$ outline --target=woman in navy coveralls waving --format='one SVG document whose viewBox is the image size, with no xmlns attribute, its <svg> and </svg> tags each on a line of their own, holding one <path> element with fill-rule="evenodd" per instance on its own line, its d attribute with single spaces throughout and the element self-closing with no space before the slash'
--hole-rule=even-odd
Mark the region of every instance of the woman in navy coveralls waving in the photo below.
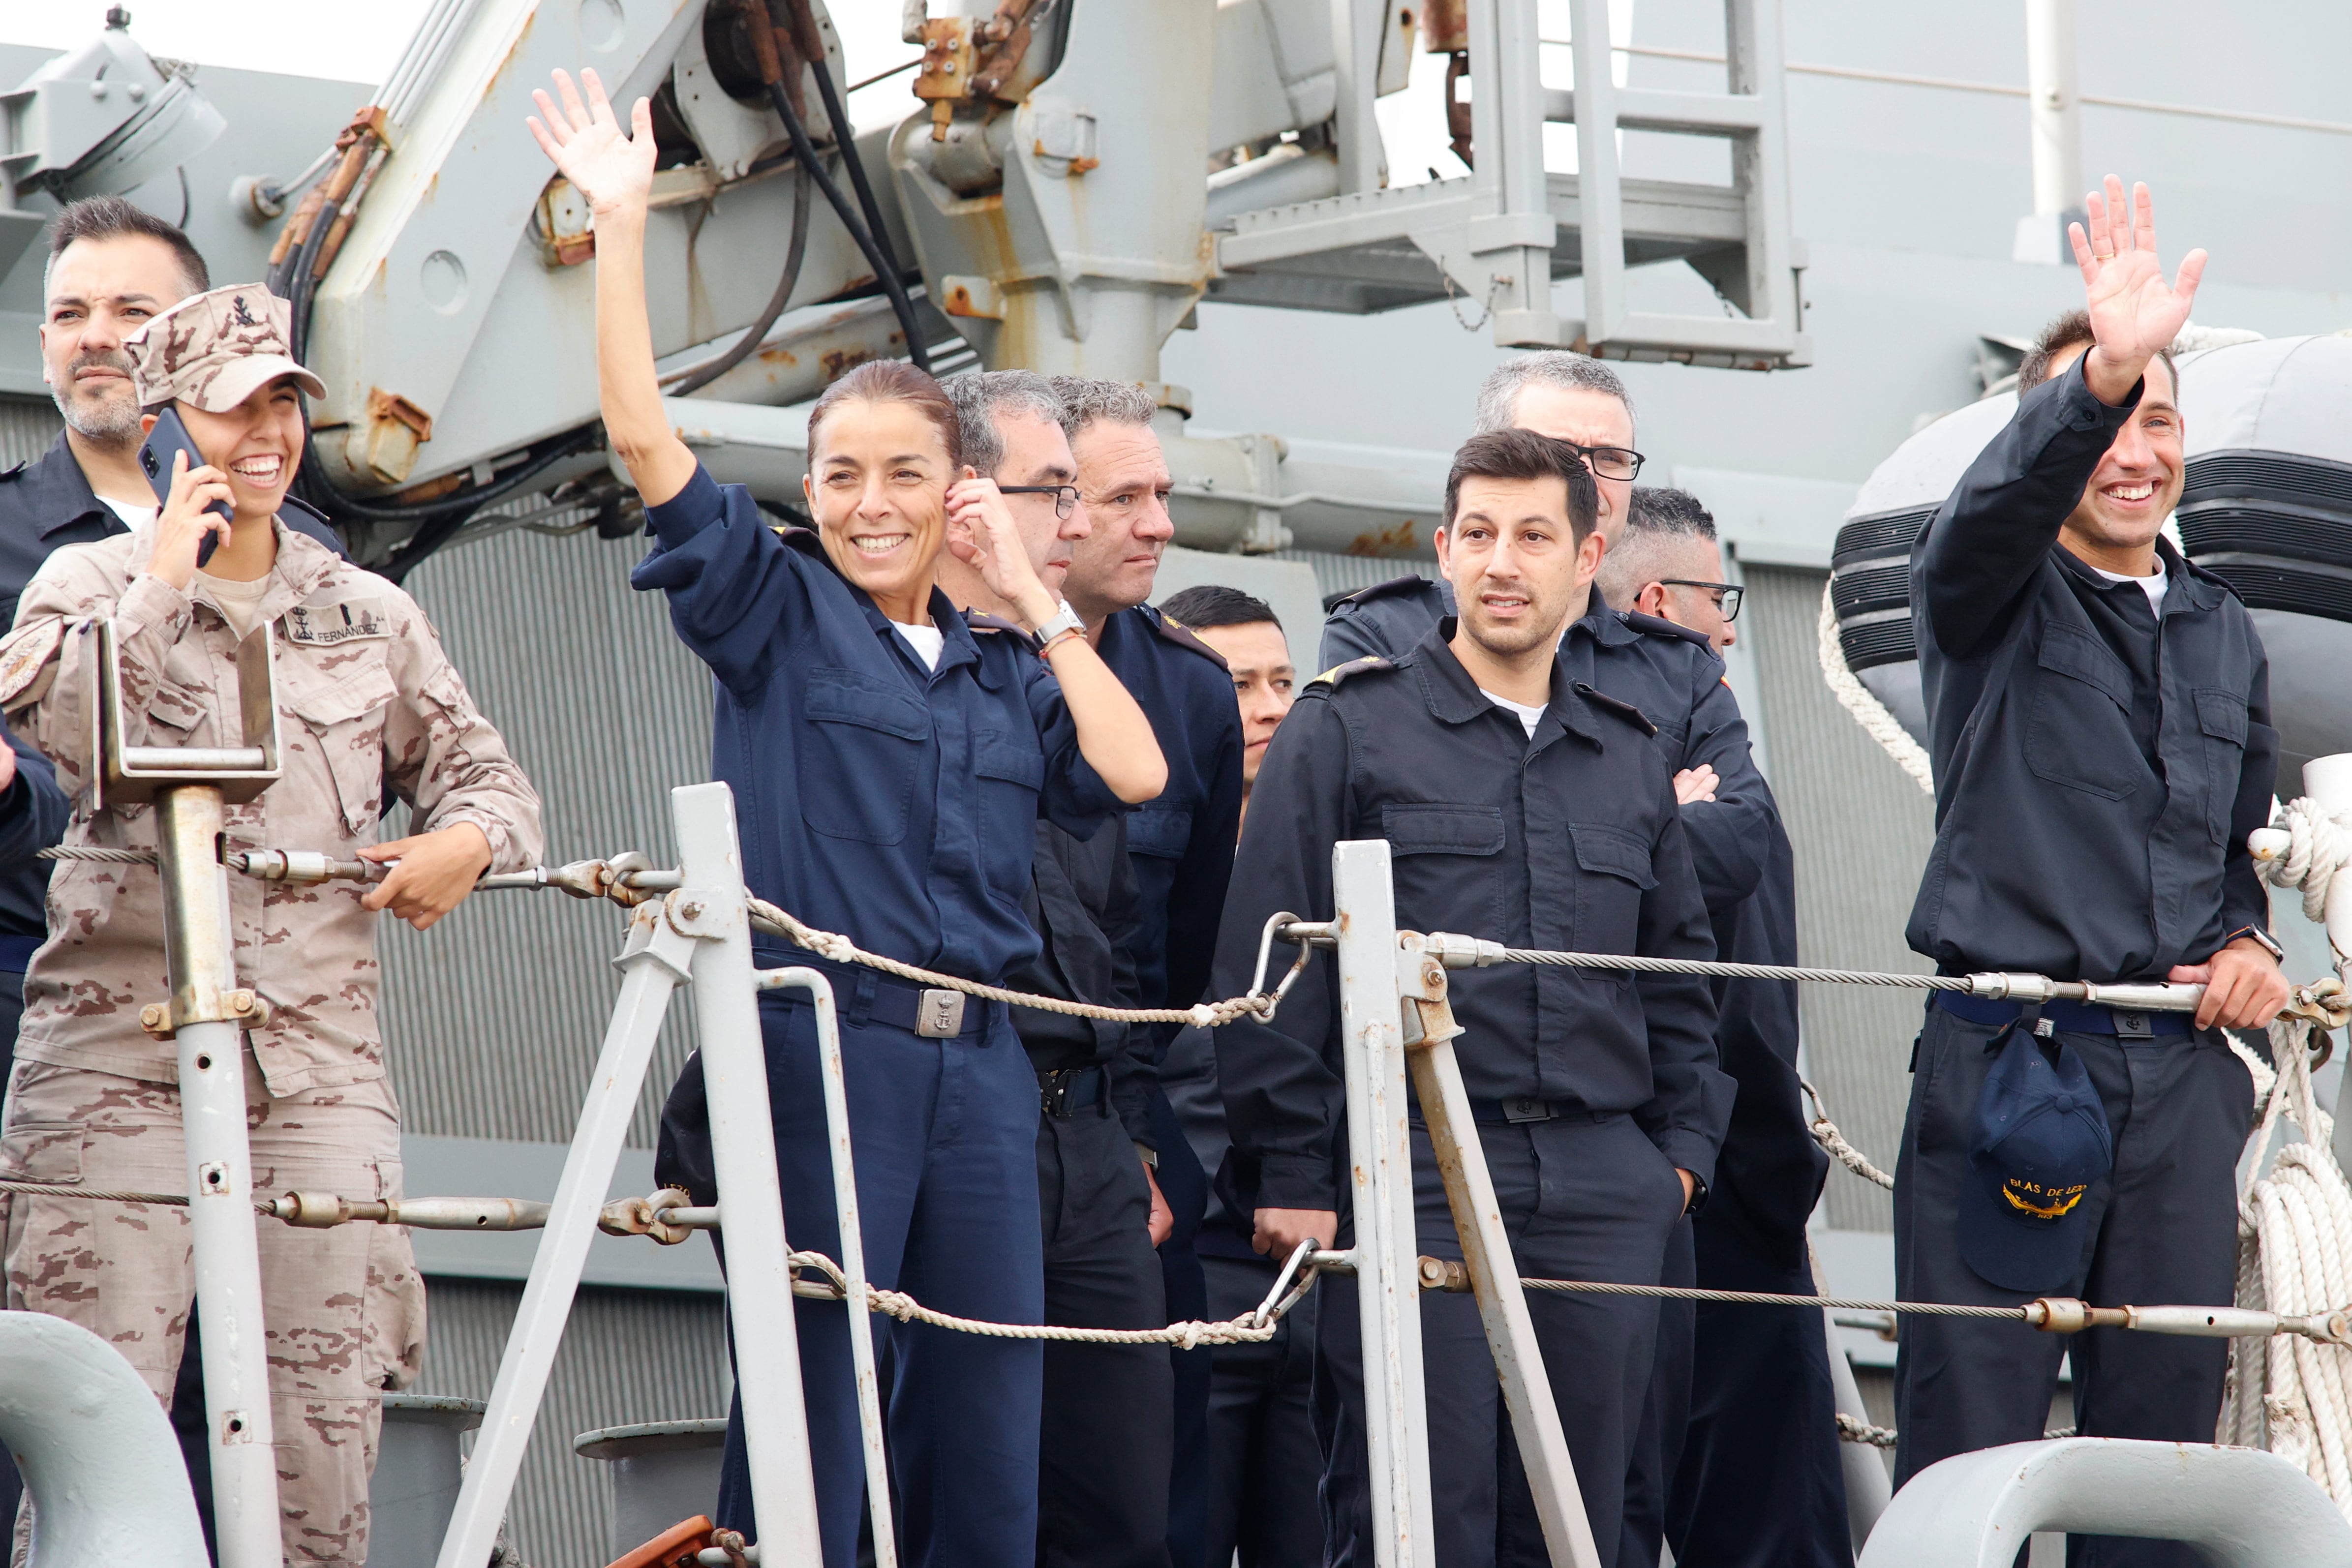
<svg viewBox="0 0 2352 1568">
<path fill-rule="evenodd" d="M 755 893 L 877 953 L 993 983 L 1039 948 L 1021 910 L 1040 814 L 1081 836 L 1164 787 L 1165 767 L 1147 719 L 1034 574 L 995 486 L 961 467 L 955 411 L 929 377 L 896 361 L 865 365 L 828 389 L 811 413 L 806 492 L 816 531 L 774 529 L 741 487 L 716 484 L 673 431 L 661 407 L 644 291 L 643 250 L 655 145 L 646 100 L 625 133 L 593 72 L 582 73 L 586 104 L 561 71 L 532 132 L 595 213 L 599 383 L 607 435 L 642 495 L 657 541 L 631 580 L 668 592 L 676 631 L 717 676 L 714 773 L 736 790 L 745 875 Z M 1044 1311 L 1034 1153 L 1037 1084 L 1002 1006 L 962 998 L 960 1019 L 898 978 L 835 965 L 762 936 L 761 961 L 829 968 L 839 999 L 868 1278 L 950 1312 L 1001 1322 L 1039 1322 Z M 965 1568 L 1024 1568 L 1034 1563 L 1041 1355 L 1037 1343 L 969 1336 L 916 1325 L 897 1327 L 888 1432 L 906 1561 Z M 761 1004 L 787 1225 L 794 1245 L 839 1254 L 811 1012 L 787 993 L 763 992 Z M 844 1311 L 796 1312 L 825 1564 L 845 1568 L 855 1555 L 863 1479 Z M 973 633 L 932 581 L 942 547 L 975 566 L 1042 642 Z M 753 1533 L 738 1415 L 731 1426 L 719 1521 Z M 702 1121 L 698 1063 L 671 1095 L 666 1125 Z M 775 1542 L 795 1562 L 807 1544 Z"/>
</svg>

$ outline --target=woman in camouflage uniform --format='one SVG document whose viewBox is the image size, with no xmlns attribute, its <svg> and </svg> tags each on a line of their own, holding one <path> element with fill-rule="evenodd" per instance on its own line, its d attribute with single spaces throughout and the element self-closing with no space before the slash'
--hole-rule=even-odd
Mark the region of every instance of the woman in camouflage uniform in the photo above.
<svg viewBox="0 0 2352 1568">
<path fill-rule="evenodd" d="M 0 708 L 54 758 L 68 792 L 90 777 L 87 626 L 111 621 L 129 743 L 212 747 L 241 744 L 235 650 L 257 627 L 273 625 L 283 776 L 251 803 L 226 809 L 226 850 L 305 849 L 396 863 L 380 882 L 306 886 L 229 877 L 236 976 L 268 1004 L 268 1021 L 249 1031 L 246 1071 L 255 1191 L 325 1190 L 370 1200 L 401 1196 L 399 1125 L 377 1021 L 376 915 L 386 909 L 423 929 L 456 906 L 482 872 L 532 865 L 542 849 L 538 796 L 470 698 L 420 609 L 404 591 L 286 526 L 279 515 L 305 440 L 297 389 L 325 390 L 287 350 L 290 308 L 255 284 L 192 296 L 126 343 L 143 409 L 173 405 L 208 463 L 189 472 L 182 459 L 157 521 L 130 534 L 58 550 L 29 584 L 0 656 Z M 48 937 L 34 956 L 0 1145 L 0 1176 L 118 1190 L 179 1191 L 185 1184 L 174 1046 L 142 1031 L 141 1007 L 168 998 L 161 878 L 149 866 L 66 861 L 48 889 Z M 404 1230 L 379 1225 L 299 1230 L 265 1221 L 258 1238 L 285 1554 L 290 1563 L 363 1563 L 381 1394 L 411 1382 L 422 1361 L 424 1298 Z M 16 1195 L 6 1202 L 6 1305 L 66 1317 L 107 1338 L 169 1403 L 194 1301 L 185 1209 Z M 157 841 L 151 807 L 82 801 L 65 843 L 144 850 Z M 386 789 L 411 804 L 419 832 L 391 843 L 375 842 Z M 221 538 L 206 570 L 196 565 L 206 535 Z M 233 522 L 204 511 L 226 501 Z"/>
</svg>

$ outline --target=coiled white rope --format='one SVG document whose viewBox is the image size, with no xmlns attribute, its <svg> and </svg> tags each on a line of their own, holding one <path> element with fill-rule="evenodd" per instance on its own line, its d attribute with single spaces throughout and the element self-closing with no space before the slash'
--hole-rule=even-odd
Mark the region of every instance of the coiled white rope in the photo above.
<svg viewBox="0 0 2352 1568">
<path fill-rule="evenodd" d="M 1840 640 L 1832 587 L 1825 583 L 1818 627 L 1818 658 L 1824 680 L 1832 695 L 1890 758 L 1932 798 L 1935 789 L 1931 758 L 1883 703 L 1864 686 L 1847 664 Z"/>
</svg>

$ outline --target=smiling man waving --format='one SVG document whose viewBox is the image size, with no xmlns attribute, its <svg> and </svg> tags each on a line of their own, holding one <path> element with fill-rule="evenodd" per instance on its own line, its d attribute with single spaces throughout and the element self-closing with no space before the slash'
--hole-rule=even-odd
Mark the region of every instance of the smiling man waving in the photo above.
<svg viewBox="0 0 2352 1568">
<path fill-rule="evenodd" d="M 2249 1077 L 2212 1026 L 2258 1030 L 2287 998 L 2246 840 L 2269 811 L 2276 763 L 2263 650 L 2247 609 L 2158 536 L 2183 484 L 2182 419 L 2168 346 L 2186 321 L 2205 255 L 2191 251 L 2168 287 L 2158 263 L 2150 195 L 2110 177 L 2073 233 L 2087 308 L 2053 325 L 2026 367 L 2018 414 L 1979 458 L 1913 548 L 1913 601 L 1937 789 L 1937 834 L 1907 935 L 1945 973 L 2014 969 L 2095 982 L 2186 979 L 2210 988 L 2196 1019 L 2053 1002 L 2032 1008 L 1940 994 L 1922 1030 L 1895 1196 L 1898 1281 L 1904 1299 L 2010 1305 L 2046 1293 L 2121 1301 L 2231 1302 L 2238 1224 L 2232 1176 L 2252 1109 Z M 1949 1454 L 2040 1435 L 2064 1345 L 2011 1324 L 1905 1317 L 1897 1372 L 1898 1482 Z M 2095 1331 L 2072 1341 L 2076 1410 L 2086 1436 L 2210 1441 L 2223 1385 L 2223 1343 Z M 2020 1201 L 2034 1181 L 2026 1148 L 2079 1123 L 2080 1202 L 2053 1208 Z M 2188 1564 L 2186 1546 L 2104 1540 L 2081 1562 Z"/>
</svg>

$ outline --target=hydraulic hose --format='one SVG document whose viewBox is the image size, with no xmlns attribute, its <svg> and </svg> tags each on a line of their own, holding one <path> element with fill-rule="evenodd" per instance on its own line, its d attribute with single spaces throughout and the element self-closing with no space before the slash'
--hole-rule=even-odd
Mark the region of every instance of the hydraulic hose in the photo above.
<svg viewBox="0 0 2352 1568">
<path fill-rule="evenodd" d="M 795 202 L 786 259 L 772 297 L 761 314 L 723 354 L 692 370 L 678 382 L 664 390 L 667 396 L 685 396 L 704 387 L 742 361 L 755 349 L 783 311 L 798 282 L 805 255 L 814 193 L 810 163 L 799 162 L 795 185 Z"/>
<path fill-rule="evenodd" d="M 782 0 L 792 16 L 795 46 L 805 59 L 815 80 L 867 228 L 879 250 L 891 266 L 892 277 L 901 276 L 890 235 L 861 160 L 855 152 L 856 133 L 844 101 L 831 76 L 823 46 L 806 0 Z"/>
<path fill-rule="evenodd" d="M 914 308 L 892 257 L 879 246 L 874 235 L 867 231 L 847 196 L 820 164 L 815 148 L 782 81 L 766 82 L 768 97 L 787 128 L 796 156 L 858 246 L 890 303 L 904 332 L 908 359 L 928 374 L 930 361 Z M 841 148 L 845 159 L 855 170 L 858 159 L 853 143 Z"/>
</svg>

